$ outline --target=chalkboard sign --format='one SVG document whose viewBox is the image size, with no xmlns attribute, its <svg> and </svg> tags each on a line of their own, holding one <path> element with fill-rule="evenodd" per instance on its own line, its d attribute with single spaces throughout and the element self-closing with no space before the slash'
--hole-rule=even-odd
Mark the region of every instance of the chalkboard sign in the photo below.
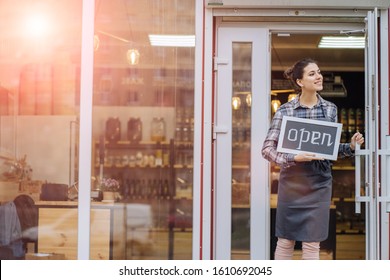
<svg viewBox="0 0 390 280">
<path fill-rule="evenodd" d="M 321 158 L 333 160 L 337 160 L 338 151 L 340 140 L 342 125 L 341 123 L 336 123 L 309 119 L 284 116 L 282 120 L 281 131 L 279 138 L 277 151 L 280 152 L 297 154 L 305 152 L 312 153 Z"/>
</svg>

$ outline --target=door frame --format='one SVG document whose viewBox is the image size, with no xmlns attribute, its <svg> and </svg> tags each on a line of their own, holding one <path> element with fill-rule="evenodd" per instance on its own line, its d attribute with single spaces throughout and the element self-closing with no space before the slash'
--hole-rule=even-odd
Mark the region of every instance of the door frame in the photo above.
<svg viewBox="0 0 390 280">
<path fill-rule="evenodd" d="M 271 11 L 254 9 L 224 9 L 220 8 L 216 9 L 207 8 L 198 3 L 197 8 L 202 11 L 202 20 L 197 26 L 197 32 L 201 37 L 197 36 L 202 46 L 198 53 L 202 58 L 202 66 L 195 71 L 195 84 L 202 94 L 195 101 L 195 117 L 203 121 L 195 128 L 195 133 L 202 136 L 200 140 L 195 142 L 195 155 L 199 150 L 201 159 L 199 166 L 194 166 L 194 195 L 199 190 L 199 200 L 194 200 L 194 216 L 197 210 L 200 215 L 194 218 L 194 224 L 193 255 L 194 259 L 213 259 L 212 245 L 213 245 L 212 235 L 214 219 L 211 207 L 213 203 L 213 180 L 212 167 L 213 157 L 211 152 L 212 148 L 212 120 L 214 101 L 214 93 L 215 89 L 213 67 L 213 57 L 215 49 L 216 26 L 221 18 L 225 16 L 233 17 L 254 16 L 258 15 L 265 16 L 287 16 L 288 10 Z M 289 25 L 270 22 L 255 22 L 256 26 L 269 28 L 272 32 L 279 31 L 292 31 L 296 26 L 300 26 L 299 30 L 305 32 L 324 31 L 312 25 L 299 24 Z M 382 206 L 381 225 L 381 258 L 387 259 L 389 255 L 389 229 L 385 227 L 389 220 L 388 212 L 383 212 Z M 388 104 L 388 68 L 381 64 L 379 73 L 382 78 L 380 82 L 381 89 L 379 93 L 381 100 Z M 357 16 L 353 10 L 318 10 L 309 10 L 306 16 L 335 15 L 345 17 Z M 388 34 L 383 24 L 379 31 L 381 35 L 380 47 L 382 57 L 388 58 Z M 379 10 L 380 20 L 388 25 L 388 10 Z M 381 126 L 382 132 L 381 139 L 385 139 L 385 135 L 390 131 L 388 125 L 385 121 Z M 381 118 L 388 119 L 388 111 L 381 110 Z M 335 30 L 341 27 L 337 24 L 329 24 L 330 29 Z M 353 28 L 356 24 L 344 24 L 343 29 Z M 235 25 L 239 26 L 248 25 L 247 23 L 236 22 Z M 199 182 L 199 188 L 195 183 Z"/>
<path fill-rule="evenodd" d="M 264 105 L 263 96 L 269 101 L 270 95 L 265 94 L 271 90 L 267 82 L 270 78 L 270 59 L 268 46 L 269 32 L 268 28 L 250 27 L 238 27 L 228 24 L 220 24 L 217 30 L 217 51 L 214 59 L 215 83 L 215 113 L 213 117 L 213 130 L 214 134 L 213 153 L 215 159 L 213 167 L 214 181 L 214 222 L 213 226 L 214 237 L 214 254 L 216 259 L 231 259 L 231 234 L 232 212 L 226 209 L 232 209 L 232 109 L 231 101 L 233 94 L 233 60 L 233 43 L 250 43 L 252 52 L 251 59 L 251 89 L 252 103 L 251 108 L 250 171 L 250 253 L 251 259 L 264 259 L 269 258 L 269 212 L 268 174 L 266 161 L 260 157 L 261 151 L 260 142 L 265 138 L 267 131 L 265 126 L 259 125 L 260 120 L 266 120 L 268 124 L 269 106 Z M 252 129 L 260 126 L 263 129 Z"/>
</svg>

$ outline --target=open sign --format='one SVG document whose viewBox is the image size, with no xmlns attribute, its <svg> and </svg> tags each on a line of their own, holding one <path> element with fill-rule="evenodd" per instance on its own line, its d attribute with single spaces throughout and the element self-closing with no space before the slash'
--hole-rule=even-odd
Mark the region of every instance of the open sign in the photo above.
<svg viewBox="0 0 390 280">
<path fill-rule="evenodd" d="M 340 144 L 340 140 L 342 125 L 341 123 L 336 123 L 309 119 L 284 116 L 282 122 L 277 149 L 278 152 L 298 154 L 304 152 L 312 153 L 319 157 L 332 160 L 337 160 L 339 144 Z"/>
</svg>

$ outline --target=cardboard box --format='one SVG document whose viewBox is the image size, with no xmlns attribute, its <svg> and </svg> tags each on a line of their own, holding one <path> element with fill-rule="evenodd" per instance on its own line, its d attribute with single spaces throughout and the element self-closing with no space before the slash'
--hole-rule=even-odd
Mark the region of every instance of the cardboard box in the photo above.
<svg viewBox="0 0 390 280">
<path fill-rule="evenodd" d="M 33 180 L 29 181 L 21 181 L 20 186 L 21 190 L 19 191 L 31 194 L 34 193 L 40 194 L 41 191 L 42 181 L 36 180 Z"/>
<path fill-rule="evenodd" d="M 49 253 L 28 253 L 25 255 L 25 259 L 28 260 L 65 260 L 65 254 Z"/>
</svg>

